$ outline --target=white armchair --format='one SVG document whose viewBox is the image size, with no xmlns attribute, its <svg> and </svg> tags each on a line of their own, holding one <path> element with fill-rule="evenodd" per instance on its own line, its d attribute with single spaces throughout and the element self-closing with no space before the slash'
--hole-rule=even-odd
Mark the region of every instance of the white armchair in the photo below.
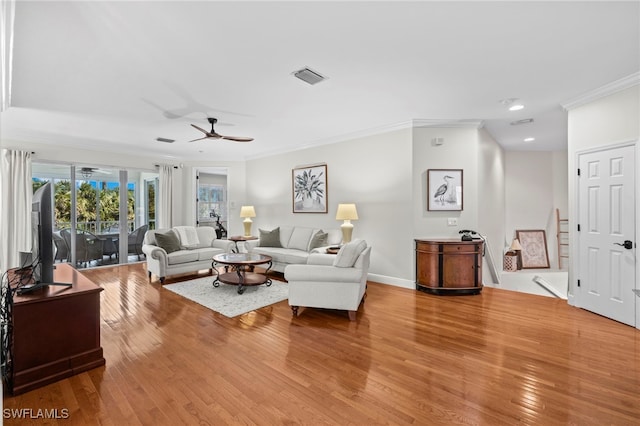
<svg viewBox="0 0 640 426">
<path fill-rule="evenodd" d="M 351 321 L 355 321 L 358 308 L 365 296 L 371 249 L 364 240 L 355 240 L 344 245 L 337 255 L 319 254 L 310 254 L 306 265 L 288 265 L 284 272 L 289 288 L 289 302 L 294 316 L 298 316 L 298 310 L 300 306 L 306 307 L 347 310 Z"/>
</svg>

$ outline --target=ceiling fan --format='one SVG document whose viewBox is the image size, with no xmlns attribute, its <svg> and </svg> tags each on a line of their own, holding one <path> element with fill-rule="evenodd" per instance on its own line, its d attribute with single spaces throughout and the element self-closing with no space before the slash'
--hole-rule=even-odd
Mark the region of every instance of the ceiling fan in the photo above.
<svg viewBox="0 0 640 426">
<path fill-rule="evenodd" d="M 206 135 L 203 137 L 189 141 L 192 142 L 204 139 L 224 139 L 233 141 L 238 142 L 249 142 L 253 140 L 253 138 L 247 137 L 226 136 L 219 134 L 214 130 L 214 126 L 218 119 L 209 117 L 208 120 L 211 125 L 211 132 L 207 131 L 196 125 L 192 124 L 190 125 Z"/>
<path fill-rule="evenodd" d="M 109 172 L 103 171 L 97 168 L 91 167 L 83 167 L 79 169 L 79 172 L 82 177 L 86 179 L 91 178 L 94 173 L 103 174 L 110 174 Z"/>
</svg>

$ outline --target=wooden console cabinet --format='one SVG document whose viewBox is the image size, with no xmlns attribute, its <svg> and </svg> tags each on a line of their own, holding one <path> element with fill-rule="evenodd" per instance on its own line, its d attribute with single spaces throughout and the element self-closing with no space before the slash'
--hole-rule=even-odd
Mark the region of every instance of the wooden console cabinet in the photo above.
<svg viewBox="0 0 640 426">
<path fill-rule="evenodd" d="M 13 367 L 11 389 L 12 394 L 19 394 L 100 366 L 105 364 L 100 339 L 100 292 L 103 290 L 68 264 L 57 264 L 53 279 L 57 282 L 72 283 L 72 287 L 51 286 L 22 295 L 14 294 L 12 311 L 13 333 L 12 361 Z"/>
<path fill-rule="evenodd" d="M 459 239 L 440 239 L 436 240 L 416 239 L 416 288 L 425 292 L 442 295 L 447 294 L 479 294 L 482 289 L 482 270 L 483 240 L 463 241 Z"/>
</svg>

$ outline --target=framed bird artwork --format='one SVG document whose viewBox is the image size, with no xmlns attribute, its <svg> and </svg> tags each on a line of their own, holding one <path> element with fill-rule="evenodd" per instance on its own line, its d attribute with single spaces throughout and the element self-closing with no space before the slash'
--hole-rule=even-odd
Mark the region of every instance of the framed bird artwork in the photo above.
<svg viewBox="0 0 640 426">
<path fill-rule="evenodd" d="M 463 211 L 463 169 L 427 169 L 427 210 L 432 211 Z"/>
</svg>

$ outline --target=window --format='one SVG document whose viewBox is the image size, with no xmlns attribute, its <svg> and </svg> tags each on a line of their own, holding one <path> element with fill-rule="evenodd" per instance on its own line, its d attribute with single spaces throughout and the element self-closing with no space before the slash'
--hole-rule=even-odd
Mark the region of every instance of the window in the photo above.
<svg viewBox="0 0 640 426">
<path fill-rule="evenodd" d="M 226 198 L 225 194 L 226 190 L 225 186 L 219 184 L 199 183 L 198 204 L 198 222 L 216 222 L 218 218 L 222 222 L 226 222 L 227 218 Z"/>
</svg>

